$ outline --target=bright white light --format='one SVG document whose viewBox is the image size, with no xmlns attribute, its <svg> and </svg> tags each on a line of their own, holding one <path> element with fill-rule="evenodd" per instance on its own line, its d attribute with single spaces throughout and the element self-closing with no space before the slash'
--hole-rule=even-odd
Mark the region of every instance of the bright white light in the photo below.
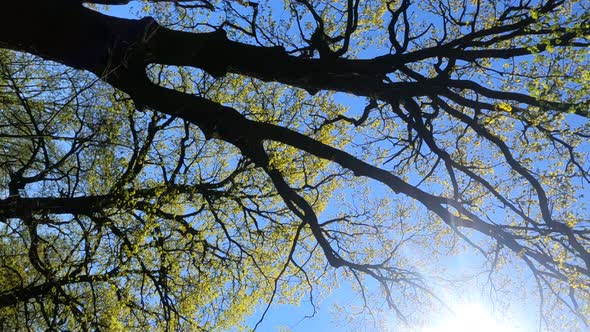
<svg viewBox="0 0 590 332">
<path fill-rule="evenodd" d="M 475 303 L 463 304 L 458 305 L 453 308 L 454 313 L 448 313 L 448 315 L 422 329 L 421 332 L 471 332 L 475 331 L 482 332 L 514 332 L 521 331 L 508 322 L 502 322 L 492 316 L 488 310 Z"/>
</svg>

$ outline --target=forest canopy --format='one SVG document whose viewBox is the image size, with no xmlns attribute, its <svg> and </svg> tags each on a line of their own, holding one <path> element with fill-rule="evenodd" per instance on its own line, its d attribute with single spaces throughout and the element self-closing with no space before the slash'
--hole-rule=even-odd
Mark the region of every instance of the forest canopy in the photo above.
<svg viewBox="0 0 590 332">
<path fill-rule="evenodd" d="M 427 313 L 449 307 L 441 289 L 486 294 L 487 300 L 500 304 L 526 298 L 532 302 L 538 330 L 585 330 L 590 316 L 590 212 L 587 205 L 590 180 L 590 4 L 585 1 L 545 0 L 371 0 L 286 0 L 282 1 L 204 0 L 8 0 L 0 5 L 0 330 L 191 330 L 271 329 L 263 324 L 279 303 L 307 307 L 309 317 L 329 294 L 346 291 L 356 294 L 353 311 L 347 303 L 336 303 L 342 317 L 385 329 L 390 320 L 416 331 L 429 319 Z M 479 266 L 464 272 L 479 282 L 471 285 L 449 265 L 455 255 L 466 255 Z"/>
</svg>

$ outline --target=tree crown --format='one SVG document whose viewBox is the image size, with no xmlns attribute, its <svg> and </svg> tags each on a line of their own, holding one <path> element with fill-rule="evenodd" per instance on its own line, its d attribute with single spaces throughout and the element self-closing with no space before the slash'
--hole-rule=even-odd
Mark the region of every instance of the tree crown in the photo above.
<svg viewBox="0 0 590 332">
<path fill-rule="evenodd" d="M 250 328 L 258 327 L 273 303 L 310 303 L 313 313 L 317 302 L 339 283 L 349 283 L 358 293 L 363 310 L 374 313 L 385 307 L 408 325 L 420 324 L 421 313 L 440 303 L 436 285 L 463 286 L 444 271 L 443 259 L 459 252 L 475 252 L 484 266 L 487 284 L 495 300 L 529 292 L 537 296 L 541 326 L 549 328 L 558 320 L 573 330 L 584 328 L 590 308 L 590 261 L 589 212 L 585 202 L 590 179 L 588 46 L 590 15 L 585 1 L 324 1 L 152 0 L 132 3 L 127 18 L 114 17 L 114 5 L 129 5 L 129 0 L 60 0 L 4 3 L 0 21 L 0 180 L 3 189 L 0 193 L 0 326 L 7 329 L 159 329 L 222 330 L 245 325 L 255 316 Z"/>
</svg>

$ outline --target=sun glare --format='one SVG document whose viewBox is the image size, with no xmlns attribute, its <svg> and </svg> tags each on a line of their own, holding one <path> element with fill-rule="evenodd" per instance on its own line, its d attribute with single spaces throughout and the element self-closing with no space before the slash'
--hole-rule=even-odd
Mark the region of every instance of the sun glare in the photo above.
<svg viewBox="0 0 590 332">
<path fill-rule="evenodd" d="M 522 330 L 513 326 L 515 325 L 492 316 L 490 312 L 480 305 L 475 303 L 457 305 L 453 309 L 454 313 L 450 313 L 446 316 L 427 325 L 421 332 L 471 332 L 475 331 L 482 332 L 517 332 Z"/>
</svg>

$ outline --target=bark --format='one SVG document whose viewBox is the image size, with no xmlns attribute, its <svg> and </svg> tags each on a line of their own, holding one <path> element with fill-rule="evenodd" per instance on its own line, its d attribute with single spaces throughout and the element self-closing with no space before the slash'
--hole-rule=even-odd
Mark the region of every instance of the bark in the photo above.
<svg viewBox="0 0 590 332">
<path fill-rule="evenodd" d="M 13 196 L 0 200 L 0 219 L 13 218 L 17 218 L 24 215 L 31 214 L 56 214 L 89 215 L 95 212 L 103 210 L 113 204 L 109 195 L 98 196 L 67 198 L 24 198 L 17 196 Z"/>
</svg>

